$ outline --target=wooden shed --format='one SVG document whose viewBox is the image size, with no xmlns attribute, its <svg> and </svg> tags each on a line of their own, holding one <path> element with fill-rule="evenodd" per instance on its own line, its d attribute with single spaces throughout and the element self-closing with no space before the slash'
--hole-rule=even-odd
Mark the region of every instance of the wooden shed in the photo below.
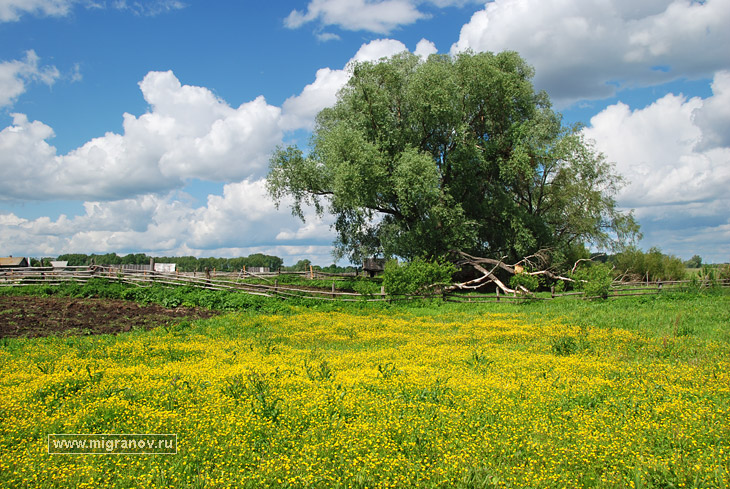
<svg viewBox="0 0 730 489">
<path fill-rule="evenodd" d="M 366 258 L 363 262 L 363 271 L 369 274 L 370 277 L 374 277 L 378 273 L 383 273 L 385 266 L 385 259 L 381 258 Z"/>
<path fill-rule="evenodd" d="M 29 267 L 29 262 L 27 258 L 23 257 L 15 257 L 9 256 L 11 257 L 0 257 L 0 268 L 14 268 Z"/>
</svg>

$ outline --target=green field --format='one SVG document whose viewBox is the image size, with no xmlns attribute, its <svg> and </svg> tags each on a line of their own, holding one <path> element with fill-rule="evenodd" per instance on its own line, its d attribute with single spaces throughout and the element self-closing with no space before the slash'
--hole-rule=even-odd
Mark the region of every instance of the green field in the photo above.
<svg viewBox="0 0 730 489">
<path fill-rule="evenodd" d="M 312 306 L 263 303 L 215 318 L 117 335 L 0 339 L 0 482 L 3 487 L 687 487 L 730 487 L 730 294 L 710 293 L 621 298 L 606 302 L 568 299 L 520 304 L 459 305 L 436 302 L 402 305 Z M 48 433 L 176 433 L 178 438 L 176 455 L 48 455 Z"/>
</svg>

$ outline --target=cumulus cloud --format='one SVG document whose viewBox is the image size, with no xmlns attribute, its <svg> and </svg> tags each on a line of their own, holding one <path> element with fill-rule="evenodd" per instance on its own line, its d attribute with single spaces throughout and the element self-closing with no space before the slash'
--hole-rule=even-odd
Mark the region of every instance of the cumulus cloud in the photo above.
<svg viewBox="0 0 730 489">
<path fill-rule="evenodd" d="M 730 197 L 727 191 L 730 186 L 730 150 L 725 131 L 727 126 L 714 126 L 710 121 L 727 121 L 726 101 L 728 82 L 728 72 L 718 72 L 715 77 L 712 96 L 705 99 L 699 97 L 687 98 L 682 95 L 669 94 L 643 108 L 632 110 L 625 104 L 619 103 L 608 107 L 591 119 L 590 124 L 584 131 L 587 137 L 594 140 L 597 148 L 616 164 L 617 170 L 626 177 L 629 183 L 618 196 L 620 206 L 635 209 L 644 229 L 645 241 L 663 246 L 661 239 L 671 231 L 680 237 L 690 233 L 696 236 L 712 234 L 711 229 L 727 229 L 729 222 Z M 717 250 L 705 243 L 707 250 L 703 256 L 715 256 Z M 681 239 L 677 238 L 674 243 L 679 246 Z M 696 232 L 688 233 L 691 228 Z"/>
<path fill-rule="evenodd" d="M 0 108 L 12 105 L 17 98 L 19 96 L 25 92 L 29 83 L 38 82 L 51 86 L 60 76 L 59 70 L 54 66 L 40 66 L 40 59 L 34 50 L 30 50 L 25 53 L 26 55 L 24 60 L 16 60 L 0 62 Z"/>
<path fill-rule="evenodd" d="M 303 128 L 309 130 L 313 129 L 315 117 L 319 111 L 326 107 L 334 105 L 337 92 L 348 82 L 349 74 L 344 70 L 333 70 L 329 68 L 323 68 L 317 71 L 314 82 L 306 86 L 299 95 L 293 96 L 287 99 L 282 106 L 283 112 L 283 119 L 282 124 L 285 129 L 294 129 Z"/>
<path fill-rule="evenodd" d="M 436 54 L 438 51 L 434 43 L 426 39 L 421 39 L 418 43 L 414 52 L 417 55 L 425 59 L 432 54 Z"/>
<path fill-rule="evenodd" d="M 643 2 L 624 0 L 563 0 L 557 9 L 554 3 L 541 0 L 495 0 L 473 15 L 469 23 L 463 26 L 458 42 L 452 46 L 452 54 L 464 50 L 489 51 L 516 50 L 536 69 L 535 85 L 548 91 L 555 101 L 564 105 L 584 98 L 602 98 L 613 95 L 617 89 L 661 83 L 681 77 L 703 77 L 730 65 L 730 31 L 726 27 L 730 19 L 730 4 L 721 0 L 709 0 L 705 2 L 691 2 L 684 0 L 650 0 Z"/>
<path fill-rule="evenodd" d="M 307 211 L 307 223 L 303 224 L 288 213 L 278 211 L 266 194 L 264 179 L 225 184 L 221 195 L 210 195 L 203 207 L 193 207 L 178 191 L 164 195 L 148 194 L 131 199 L 85 202 L 83 215 L 71 217 L 61 215 L 55 221 L 45 216 L 32 220 L 21 218 L 12 213 L 0 214 L 0 248 L 11 254 L 52 255 L 79 250 L 90 252 L 120 252 L 143 251 L 159 255 L 234 256 L 263 252 L 291 258 L 292 263 L 306 255 L 306 250 L 315 251 L 321 264 L 331 262 L 330 252 L 333 235 L 327 222 L 317 218 L 311 210 Z"/>
<path fill-rule="evenodd" d="M 402 52 L 407 51 L 405 44 L 397 40 L 391 39 L 378 39 L 362 45 L 350 61 L 351 62 L 375 62 Z"/>
<path fill-rule="evenodd" d="M 123 134 L 109 133 L 93 139 L 64 155 L 56 155 L 56 149 L 46 141 L 53 137 L 53 129 L 39 121 L 29 121 L 24 114 L 15 114 L 13 124 L 0 132 L 0 164 L 16 177 L 0 181 L 0 198 L 6 200 L 41 200 L 58 198 L 111 200 L 153 192 L 162 192 L 183 186 L 186 180 L 196 178 L 212 181 L 227 181 L 264 175 L 270 152 L 283 139 L 280 125 L 281 109 L 267 104 L 261 96 L 234 109 L 206 88 L 182 85 L 172 72 L 149 72 L 139 85 L 144 97 L 150 105 L 150 111 L 138 117 L 124 113 Z"/>
<path fill-rule="evenodd" d="M 391 39 L 378 39 L 362 45 L 343 69 L 336 69 L 324 68 L 317 71 L 315 81 L 304 88 L 300 94 L 287 99 L 282 106 L 283 112 L 282 127 L 287 130 L 302 129 L 313 129 L 316 114 L 324 108 L 334 105 L 338 91 L 346 84 L 350 77 L 347 66 L 354 62 L 374 62 L 408 50 L 402 42 Z M 418 55 L 419 48 L 423 53 L 430 52 L 433 43 L 424 39 L 418 43 L 416 50 Z"/>
<path fill-rule="evenodd" d="M 315 116 L 320 110 L 335 103 L 338 90 L 345 85 L 350 75 L 346 65 L 343 69 L 324 68 L 317 71 L 314 82 L 306 86 L 301 93 L 286 100 L 281 108 L 269 105 L 262 96 L 234 108 L 207 88 L 182 84 L 172 71 L 149 73 L 138 83 L 142 94 L 150 109 L 143 115 L 123 114 L 123 131 L 119 133 L 108 132 L 60 156 L 50 141 L 54 136 L 54 129 L 40 121 L 30 121 L 25 114 L 13 114 L 13 124 L 0 131 L 0 165 L 15 178 L 0 180 L 0 201 L 45 200 L 59 199 L 114 200 L 150 193 L 163 193 L 183 186 L 190 179 L 220 182 L 239 181 L 246 178 L 260 178 L 266 174 L 270 152 L 283 141 L 284 130 L 313 129 Z M 390 39 L 380 39 L 362 45 L 349 62 L 376 61 L 408 49 L 403 43 Z M 29 52 L 27 62 L 12 64 L 14 71 L 26 77 L 50 82 L 58 76 L 58 71 L 40 68 L 36 54 Z M 436 48 L 428 40 L 422 40 L 416 48 L 424 54 Z"/>
<path fill-rule="evenodd" d="M 721 147 L 730 147 L 730 71 L 724 71 L 716 74 L 712 85 L 713 97 L 705 101 L 702 106 L 693 112 L 695 124 L 702 130 L 702 137 L 697 146 L 696 150 L 706 150 Z"/>
<path fill-rule="evenodd" d="M 331 220 L 319 218 L 309 209 L 304 224 L 284 210 L 277 210 L 266 192 L 263 178 L 271 151 L 282 141 L 283 131 L 311 127 L 317 111 L 335 102 L 337 91 L 348 81 L 350 62 L 376 61 L 408 49 L 403 43 L 387 38 L 363 44 L 343 69 L 324 68 L 317 72 L 314 82 L 279 107 L 271 106 L 261 96 L 234 108 L 205 87 L 185 85 L 171 72 L 149 72 L 138 85 L 150 109 L 140 116 L 124 113 L 122 133 L 106 133 L 61 156 L 49 141 L 55 136 L 52 128 L 42 122 L 29 120 L 25 114 L 13 114 L 13 124 L 0 131 L 0 166 L 14 178 L 0 180 L 0 200 L 19 201 L 64 199 L 85 200 L 82 215 L 27 219 L 12 213 L 0 213 L 0 247 L 16 254 L 53 255 L 81 250 L 89 252 L 117 252 L 142 251 L 158 254 L 179 254 L 231 256 L 261 252 L 283 256 L 289 263 L 305 257 L 320 263 L 331 263 Z M 219 194 L 209 195 L 204 205 L 195 207 L 193 198 L 182 191 L 190 180 L 228 182 Z M 423 39 L 415 49 L 424 55 L 436 49 L 431 42 Z"/>
</svg>

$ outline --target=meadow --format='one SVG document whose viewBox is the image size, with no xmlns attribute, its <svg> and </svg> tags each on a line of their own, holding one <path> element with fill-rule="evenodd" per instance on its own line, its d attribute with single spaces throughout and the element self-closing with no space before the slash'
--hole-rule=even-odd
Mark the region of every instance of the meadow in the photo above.
<svg viewBox="0 0 730 489">
<path fill-rule="evenodd" d="M 236 310 L 210 319 L 180 322 L 116 335 L 0 339 L 0 483 L 5 487 L 540 487 L 730 487 L 730 294 L 709 292 L 621 298 L 608 301 L 560 300 L 519 304 L 447 304 L 435 301 L 417 304 L 281 305 Z M 177 455 L 49 455 L 48 435 L 54 433 L 177 433 Z"/>
</svg>

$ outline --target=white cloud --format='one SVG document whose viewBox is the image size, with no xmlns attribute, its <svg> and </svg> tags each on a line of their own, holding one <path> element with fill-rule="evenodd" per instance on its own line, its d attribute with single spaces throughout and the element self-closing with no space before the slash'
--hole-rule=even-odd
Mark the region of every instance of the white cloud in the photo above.
<svg viewBox="0 0 730 489">
<path fill-rule="evenodd" d="M 343 29 L 353 31 L 368 31 L 380 34 L 386 34 L 402 26 L 412 24 L 420 20 L 430 18 L 431 14 L 423 9 L 429 6 L 437 8 L 462 7 L 468 4 L 484 4 L 483 0 L 311 0 L 308 5 L 306 11 L 292 10 L 284 22 L 285 26 L 292 29 L 298 28 L 307 23 L 317 21 L 323 26 L 337 26 Z"/>
<path fill-rule="evenodd" d="M 12 105 L 17 98 L 26 91 L 28 83 L 35 82 L 40 82 L 50 86 L 59 78 L 60 74 L 58 70 L 55 66 L 39 66 L 40 59 L 33 50 L 28 50 L 24 60 L 19 60 L 5 61 L 0 63 L 0 108 L 6 106 Z"/>
<path fill-rule="evenodd" d="M 19 20 L 22 14 L 27 13 L 54 16 L 63 16 L 68 14 L 70 8 L 76 0 L 0 0 L 0 22 L 16 21 Z"/>
<path fill-rule="evenodd" d="M 109 133 L 93 139 L 64 155 L 56 155 L 56 149 L 45 141 L 53 136 L 53 129 L 38 121 L 30 122 L 23 114 L 15 114 L 13 125 L 0 131 L 0 164 L 13 178 L 0 181 L 0 200 L 44 200 L 57 198 L 113 200 L 153 192 L 162 192 L 183 186 L 185 180 L 196 178 L 211 181 L 227 181 L 263 175 L 267 167 L 269 153 L 283 139 L 280 125 L 281 109 L 268 105 L 262 96 L 234 109 L 206 88 L 182 85 L 172 72 L 149 72 L 140 84 L 143 95 L 152 108 L 149 112 L 138 117 L 124 113 L 123 134 Z"/>
<path fill-rule="evenodd" d="M 139 84 L 143 97 L 150 107 L 148 112 L 139 116 L 124 113 L 122 134 L 109 132 L 59 156 L 55 147 L 48 142 L 54 135 L 53 129 L 40 121 L 29 121 L 24 114 L 14 114 L 13 125 L 0 131 L 0 165 L 14 177 L 0 181 L 0 200 L 42 200 L 61 199 L 112 200 L 181 188 L 191 179 L 222 182 L 261 177 L 266 173 L 271 151 L 282 142 L 284 130 L 312 129 L 316 115 L 322 108 L 335 104 L 337 91 L 345 85 L 350 75 L 346 67 L 338 70 L 323 68 L 318 71 L 314 82 L 303 89 L 301 93 L 286 100 L 281 108 L 268 104 L 262 96 L 234 108 L 207 88 L 182 84 L 172 72 L 149 72 Z M 403 43 L 390 39 L 380 39 L 362 45 L 350 61 L 376 61 L 408 49 Z M 38 68 L 37 57 L 29 51 L 29 62 L 24 64 L 33 76 L 50 81 L 55 76 Z M 432 51 L 432 44 L 423 39 L 416 48 L 424 53 Z"/>
<path fill-rule="evenodd" d="M 563 105 L 585 98 L 602 98 L 612 95 L 618 88 L 649 85 L 684 77 L 702 77 L 730 66 L 730 31 L 726 27 L 730 21 L 730 4 L 724 0 L 710 0 L 701 3 L 682 0 L 653 0 L 642 2 L 623 0 L 561 0 L 560 5 L 542 0 L 495 0 L 473 16 L 469 23 L 463 26 L 458 42 L 452 46 L 452 53 L 465 50 L 488 51 L 516 50 L 536 69 L 535 85 L 548 91 L 553 99 Z"/>
<path fill-rule="evenodd" d="M 0 226 L 17 226 L 26 222 L 27 222 L 27 219 L 21 218 L 12 213 L 8 214 L 0 214 Z"/>
<path fill-rule="evenodd" d="M 374 62 L 408 50 L 406 46 L 400 41 L 392 39 L 378 39 L 362 45 L 350 61 L 351 62 Z"/>
<path fill-rule="evenodd" d="M 432 54 L 436 54 L 438 51 L 434 43 L 426 39 L 421 39 L 418 43 L 414 52 L 417 55 L 425 59 Z"/>
<path fill-rule="evenodd" d="M 174 192 L 163 196 L 150 194 L 123 200 L 84 202 L 84 214 L 70 218 L 64 215 L 55 220 L 45 217 L 30 220 L 19 217 L 12 213 L 0 214 L 0 248 L 11 254 L 56 256 L 61 253 L 82 250 L 89 252 L 144 252 L 161 255 L 236 256 L 262 252 L 284 257 L 288 263 L 306 257 L 312 260 L 316 257 L 306 255 L 307 250 L 314 251 L 319 263 L 326 264 L 331 263 L 330 246 L 333 236 L 328 224 L 315 216 L 312 210 L 307 210 L 307 223 L 303 224 L 288 213 L 277 210 L 266 194 L 264 179 L 258 179 L 225 185 L 221 195 L 210 195 L 203 207 L 194 207 L 187 203 L 184 195 Z"/>
<path fill-rule="evenodd" d="M 147 1 L 143 2 L 135 1 L 130 2 L 126 0 L 115 0 L 112 2 L 113 8 L 121 10 L 126 10 L 138 15 L 149 16 L 153 16 L 172 11 L 181 9 L 186 7 L 186 3 L 176 0 L 165 0 Z"/>
<path fill-rule="evenodd" d="M 328 32 L 321 32 L 316 34 L 317 39 L 322 42 L 326 42 L 335 40 L 339 40 L 342 38 L 336 34 Z"/>
<path fill-rule="evenodd" d="M 333 70 L 329 68 L 322 68 L 316 72 L 315 81 L 305 87 L 299 95 L 288 98 L 283 105 L 283 117 L 282 124 L 284 129 L 290 129 L 305 128 L 309 130 L 313 129 L 315 117 L 319 111 L 326 107 L 335 105 L 337 92 L 348 82 L 349 74 L 344 70 Z"/>
<path fill-rule="evenodd" d="M 313 130 L 315 117 L 323 108 L 331 106 L 336 102 L 337 92 L 349 81 L 350 75 L 347 66 L 342 69 L 323 68 L 317 71 L 315 81 L 304 88 L 300 94 L 287 99 L 282 106 L 283 111 L 282 126 L 285 130 L 304 129 Z M 348 65 L 354 62 L 377 61 L 408 50 L 402 42 L 391 39 L 378 39 L 362 45 L 348 63 Z M 423 40 L 418 44 L 424 52 L 429 51 L 428 41 Z"/>
<path fill-rule="evenodd" d="M 129 11 L 137 15 L 152 16 L 184 8 L 186 4 L 178 0 L 152 0 L 138 1 L 116 0 L 105 1 L 101 0 L 0 0 L 0 22 L 18 21 L 25 13 L 40 16 L 67 16 L 75 5 L 79 4 L 89 9 L 97 9 L 110 8 Z"/>
<path fill-rule="evenodd" d="M 718 147 L 730 147 L 730 71 L 724 71 L 716 74 L 712 85 L 713 97 L 705 101 L 702 107 L 695 110 L 693 114 L 695 123 L 702 131 L 702 137 L 698 144 L 697 150 L 711 149 Z"/>
<path fill-rule="evenodd" d="M 626 104 L 620 103 L 610 106 L 592 118 L 589 126 L 584 131 L 587 137 L 595 141 L 597 149 L 606 155 L 609 161 L 615 162 L 618 172 L 624 175 L 630 183 L 618 196 L 618 204 L 627 208 L 635 208 L 649 246 L 658 245 L 668 252 L 680 253 L 681 236 L 694 235 L 710 235 L 712 229 L 720 229 L 730 224 L 730 197 L 727 190 L 730 186 L 730 150 L 725 133 L 716 138 L 717 127 L 707 121 L 724 121 L 727 114 L 726 105 L 728 76 L 725 71 L 715 75 L 714 94 L 706 99 L 669 94 L 641 109 L 631 110 Z M 673 240 L 678 250 L 674 251 L 662 242 L 670 230 L 680 237 Z M 719 251 L 708 246 L 704 256 L 715 256 Z"/>
<path fill-rule="evenodd" d="M 324 25 L 336 25 L 344 29 L 353 31 L 364 30 L 382 34 L 386 34 L 401 25 L 411 24 L 428 16 L 418 10 L 411 0 L 384 0 L 380 1 L 358 0 L 312 0 L 309 4 L 305 13 L 294 9 L 285 20 L 285 25 L 290 28 L 297 28 L 311 21 L 318 20 Z"/>
</svg>

